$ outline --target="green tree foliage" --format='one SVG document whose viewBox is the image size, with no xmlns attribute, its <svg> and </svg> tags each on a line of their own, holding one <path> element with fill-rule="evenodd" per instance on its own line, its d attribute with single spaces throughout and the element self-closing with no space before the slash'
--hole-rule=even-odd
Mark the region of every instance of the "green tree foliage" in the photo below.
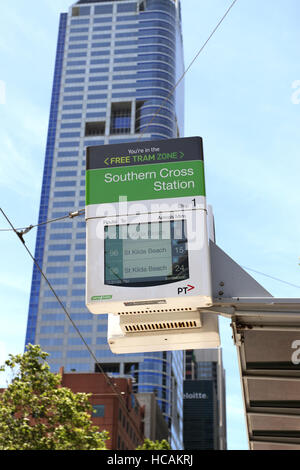
<svg viewBox="0 0 300 470">
<path fill-rule="evenodd" d="M 29 345 L 24 354 L 15 356 L 11 355 L 0 370 L 10 369 L 13 375 L 12 381 L 8 387 L 0 396 L 0 450 L 106 450 L 105 442 L 108 438 L 108 432 L 99 432 L 97 427 L 93 426 L 91 419 L 92 408 L 88 401 L 89 395 L 82 393 L 74 393 L 69 389 L 61 387 L 61 376 L 50 373 L 50 368 L 46 361 L 48 354 L 42 351 L 40 346 Z"/>
<path fill-rule="evenodd" d="M 145 439 L 145 440 L 142 446 L 137 447 L 136 451 L 137 450 L 171 450 L 170 444 L 169 444 L 167 440 L 158 441 L 158 440 L 154 442 L 149 439 Z"/>
</svg>

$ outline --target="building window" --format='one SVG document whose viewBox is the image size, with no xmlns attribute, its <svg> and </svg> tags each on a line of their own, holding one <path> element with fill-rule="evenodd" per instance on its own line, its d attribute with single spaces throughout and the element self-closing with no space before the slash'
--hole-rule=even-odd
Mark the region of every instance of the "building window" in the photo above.
<svg viewBox="0 0 300 470">
<path fill-rule="evenodd" d="M 130 133 L 131 129 L 131 103 L 126 102 L 122 103 L 113 103 L 111 111 L 111 123 L 110 134 L 123 134 Z"/>
<path fill-rule="evenodd" d="M 90 7 L 73 7 L 72 11 L 72 15 L 73 17 L 80 16 L 85 16 L 90 14 Z"/>
<path fill-rule="evenodd" d="M 100 6 L 95 6 L 95 14 L 108 14 L 112 13 L 112 5 L 98 5 Z M 104 18 L 108 20 L 106 21 L 111 21 L 111 18 Z"/>
<path fill-rule="evenodd" d="M 102 372 L 109 373 L 120 373 L 120 367 L 119 363 L 102 363 L 101 367 L 97 364 L 95 364 L 95 372 L 98 373 L 100 372 L 101 374 Z"/>
<path fill-rule="evenodd" d="M 135 133 L 139 133 L 140 131 L 140 127 L 141 113 L 141 109 L 145 102 L 143 101 L 137 101 L 136 104 L 136 109 L 135 126 Z"/>
<path fill-rule="evenodd" d="M 125 3 L 123 4 L 119 4 L 117 7 L 117 11 L 118 13 L 129 12 L 136 12 L 136 4 L 134 3 Z"/>
<path fill-rule="evenodd" d="M 93 405 L 93 417 L 104 417 L 105 413 L 105 405 Z"/>
<path fill-rule="evenodd" d="M 72 10 L 72 16 L 79 16 L 80 14 L 80 8 L 78 7 L 74 7 Z"/>
<path fill-rule="evenodd" d="M 103 121 L 99 122 L 92 122 L 86 123 L 85 130 L 85 136 L 93 136 L 104 135 L 105 133 L 105 122 Z"/>
<path fill-rule="evenodd" d="M 143 0 L 139 5 L 139 11 L 141 12 L 145 11 L 145 0 Z"/>
</svg>

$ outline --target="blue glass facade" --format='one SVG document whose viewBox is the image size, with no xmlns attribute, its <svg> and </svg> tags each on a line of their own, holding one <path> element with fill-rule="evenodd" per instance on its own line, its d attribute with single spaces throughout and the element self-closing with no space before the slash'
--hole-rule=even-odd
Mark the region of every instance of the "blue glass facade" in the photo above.
<svg viewBox="0 0 300 470">
<path fill-rule="evenodd" d="M 179 0 L 152 0 L 98 1 L 80 7 L 79 16 L 74 16 L 75 3 L 70 9 L 68 14 L 61 15 L 42 192 L 39 222 L 62 216 L 71 211 L 84 207 L 85 165 L 85 146 L 137 141 L 142 132 L 144 140 L 173 138 L 183 134 L 183 111 L 179 104 L 183 102 L 183 89 L 172 93 L 179 74 L 183 72 Z M 40 227 L 37 234 L 36 257 L 51 281 L 78 327 L 102 364 L 118 366 L 119 374 L 133 376 L 136 381 L 134 387 L 137 392 L 155 392 L 160 407 L 169 425 L 173 449 L 182 449 L 182 419 L 183 353 L 179 351 L 120 355 L 112 354 L 107 344 L 106 335 L 107 318 L 103 316 L 96 317 L 90 314 L 85 307 L 85 222 L 78 219 L 61 221 Z M 30 302 L 26 342 L 39 343 L 50 353 L 49 362 L 55 372 L 63 365 L 67 371 L 75 370 L 83 372 L 95 371 L 95 365 L 66 318 L 45 283 L 34 268 Z M 101 135 L 87 132 L 88 126 L 99 125 L 100 121 Z M 110 372 L 115 373 L 113 366 Z"/>
<path fill-rule="evenodd" d="M 60 85 L 61 81 L 66 32 L 67 14 L 62 13 L 60 19 L 57 49 L 52 94 L 47 140 L 44 170 L 38 224 L 47 220 L 50 191 L 51 178 L 53 162 L 55 141 L 55 136 L 57 123 Z M 29 310 L 25 344 L 35 344 L 35 339 L 38 311 L 38 304 L 41 281 L 41 275 L 38 269 L 34 266 L 33 271 Z M 43 265 L 44 249 L 45 242 L 46 226 L 38 226 L 35 254 L 35 258 L 41 267 Z"/>
</svg>

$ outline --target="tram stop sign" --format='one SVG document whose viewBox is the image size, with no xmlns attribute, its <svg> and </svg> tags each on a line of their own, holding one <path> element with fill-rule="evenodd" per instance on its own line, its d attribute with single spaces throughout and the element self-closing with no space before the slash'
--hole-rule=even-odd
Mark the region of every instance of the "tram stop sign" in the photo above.
<svg viewBox="0 0 300 470">
<path fill-rule="evenodd" d="M 87 147 L 87 167 L 86 206 L 110 203 L 119 203 L 119 195 L 126 195 L 128 201 L 142 201 L 165 199 L 183 198 L 199 196 L 205 196 L 202 138 L 184 138 L 161 141 L 152 141 L 135 144 L 125 144 L 91 147 Z"/>
<path fill-rule="evenodd" d="M 86 173 L 87 266 L 86 305 L 91 312 L 97 314 L 113 313 L 118 314 L 129 313 L 185 311 L 212 305 L 211 274 L 209 252 L 202 139 L 198 137 L 107 145 L 87 148 Z"/>
</svg>

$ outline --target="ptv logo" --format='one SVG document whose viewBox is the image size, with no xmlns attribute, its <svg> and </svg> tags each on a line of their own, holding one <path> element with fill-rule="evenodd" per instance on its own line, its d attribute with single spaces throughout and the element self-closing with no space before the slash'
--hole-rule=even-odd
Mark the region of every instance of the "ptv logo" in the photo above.
<svg viewBox="0 0 300 470">
<path fill-rule="evenodd" d="M 185 295 L 190 291 L 196 288 L 194 287 L 196 286 L 188 285 L 186 287 L 182 287 L 178 288 L 178 295 L 180 295 L 184 293 Z"/>
</svg>

